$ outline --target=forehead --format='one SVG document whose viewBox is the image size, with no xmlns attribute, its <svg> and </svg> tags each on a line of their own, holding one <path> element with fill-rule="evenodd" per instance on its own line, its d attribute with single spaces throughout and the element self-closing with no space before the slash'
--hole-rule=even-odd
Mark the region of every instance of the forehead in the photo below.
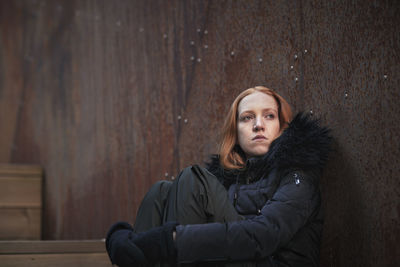
<svg viewBox="0 0 400 267">
<path fill-rule="evenodd" d="M 238 107 L 238 112 L 239 114 L 245 111 L 260 110 L 269 109 L 273 109 L 277 111 L 278 107 L 277 103 L 273 96 L 260 92 L 255 92 L 249 95 L 248 95 L 241 100 Z"/>
</svg>

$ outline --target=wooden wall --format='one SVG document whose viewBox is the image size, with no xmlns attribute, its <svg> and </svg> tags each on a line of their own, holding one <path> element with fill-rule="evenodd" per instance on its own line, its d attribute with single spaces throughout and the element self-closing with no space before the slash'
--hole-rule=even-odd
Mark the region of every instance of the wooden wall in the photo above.
<svg viewBox="0 0 400 267">
<path fill-rule="evenodd" d="M 109 225 L 118 219 L 133 222 L 140 201 L 151 184 L 160 179 L 172 179 L 184 166 L 205 161 L 208 155 L 216 152 L 216 136 L 230 103 L 239 92 L 254 85 L 265 85 L 275 89 L 288 99 L 295 110 L 311 111 L 332 127 L 336 140 L 334 153 L 322 181 L 326 219 L 321 257 L 321 266 L 392 266 L 399 261 L 400 217 L 399 175 L 400 171 L 399 112 L 400 57 L 399 4 L 395 1 L 317 1 L 224 1 L 70 0 L 17 0 L 0 2 L 0 162 L 40 164 L 45 169 L 43 228 L 43 239 L 83 239 L 103 237 Z"/>
</svg>

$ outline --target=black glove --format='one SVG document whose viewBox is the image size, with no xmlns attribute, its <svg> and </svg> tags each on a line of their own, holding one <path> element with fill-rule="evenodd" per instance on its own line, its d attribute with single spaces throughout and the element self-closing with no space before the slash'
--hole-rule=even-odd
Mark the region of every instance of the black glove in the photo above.
<svg viewBox="0 0 400 267">
<path fill-rule="evenodd" d="M 148 264 L 146 258 L 141 249 L 136 246 L 133 241 L 135 233 L 134 234 L 133 229 L 127 222 L 118 222 L 111 227 L 107 234 L 106 243 L 106 248 L 112 264 L 116 264 L 120 267 L 137 266 L 147 266 Z"/>
<path fill-rule="evenodd" d="M 168 222 L 162 226 L 153 228 L 148 231 L 137 234 L 134 236 L 133 241 L 137 247 L 141 249 L 147 260 L 149 264 L 154 264 L 158 262 L 167 262 L 172 266 L 176 265 L 176 251 L 175 244 L 173 238 L 173 232 L 178 224 L 175 222 Z"/>
</svg>

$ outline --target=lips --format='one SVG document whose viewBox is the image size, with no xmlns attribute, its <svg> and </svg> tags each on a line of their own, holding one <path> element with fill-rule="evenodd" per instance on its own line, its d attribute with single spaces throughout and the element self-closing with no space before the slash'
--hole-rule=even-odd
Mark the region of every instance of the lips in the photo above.
<svg viewBox="0 0 400 267">
<path fill-rule="evenodd" d="M 255 136 L 252 140 L 266 140 L 267 138 L 265 136 L 261 135 L 259 135 Z"/>
</svg>

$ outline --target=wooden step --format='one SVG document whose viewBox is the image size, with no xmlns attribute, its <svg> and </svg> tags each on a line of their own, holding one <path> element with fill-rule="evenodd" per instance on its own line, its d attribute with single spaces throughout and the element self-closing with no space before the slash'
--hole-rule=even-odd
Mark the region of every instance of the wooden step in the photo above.
<svg viewBox="0 0 400 267">
<path fill-rule="evenodd" d="M 95 267 L 111 266 L 111 263 L 106 252 L 104 240 L 58 240 L 56 241 L 0 241 L 0 266 L 5 267 L 20 267 L 24 266 L 41 267 L 53 266 L 66 267 L 76 266 Z"/>
<path fill-rule="evenodd" d="M 41 225 L 42 203 L 42 169 L 40 166 L 32 165 L 6 164 L 0 164 L 0 240 L 14 240 L 18 239 L 27 240 L 41 240 Z"/>
</svg>

